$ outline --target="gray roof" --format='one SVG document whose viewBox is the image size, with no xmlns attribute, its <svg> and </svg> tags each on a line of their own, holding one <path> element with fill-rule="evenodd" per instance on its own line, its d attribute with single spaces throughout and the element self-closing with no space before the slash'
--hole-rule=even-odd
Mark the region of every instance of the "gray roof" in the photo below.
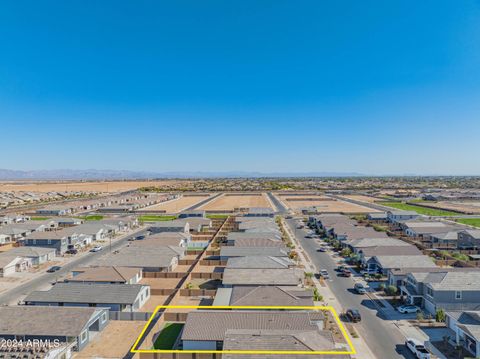
<svg viewBox="0 0 480 359">
<path fill-rule="evenodd" d="M 392 256 L 406 255 L 410 255 L 415 256 L 422 255 L 422 253 L 417 247 L 412 245 L 406 246 L 379 246 L 363 248 L 360 250 L 365 257 L 369 257 L 385 255 Z"/>
<path fill-rule="evenodd" d="M 322 312 L 284 311 L 237 311 L 233 310 L 227 311 L 207 310 L 209 311 L 195 311 L 188 313 L 187 318 L 182 335 L 182 340 L 223 341 L 228 330 L 250 329 L 251 330 L 287 330 L 291 332 L 298 331 L 303 331 L 318 330 L 318 326 L 314 323 L 317 321 L 321 322 L 325 317 Z M 204 324 L 208 322 L 208 326 Z"/>
<path fill-rule="evenodd" d="M 267 256 L 284 257 L 288 257 L 289 250 L 277 247 L 242 247 L 226 246 L 222 246 L 220 252 L 220 256 L 225 257 L 253 256 Z"/>
<path fill-rule="evenodd" d="M 296 288 L 275 286 L 234 286 L 231 292 L 231 296 L 228 305 L 245 306 L 313 306 L 313 293 L 314 292 Z"/>
<path fill-rule="evenodd" d="M 282 237 L 278 234 L 270 232 L 230 232 L 227 236 L 227 240 L 249 239 L 268 239 L 281 241 Z"/>
<path fill-rule="evenodd" d="M 96 284 L 62 283 L 56 283 L 50 290 L 44 291 L 35 291 L 29 294 L 24 300 L 26 302 L 42 302 L 65 303 L 86 303 L 109 304 L 122 304 L 129 305 L 134 303 L 142 289 L 146 286 L 142 285 L 116 284 Z"/>
<path fill-rule="evenodd" d="M 259 269 L 285 269 L 294 266 L 294 262 L 287 257 L 258 256 L 246 256 L 244 257 L 233 257 L 228 259 L 227 264 L 227 268 Z"/>
<path fill-rule="evenodd" d="M 79 336 L 95 313 L 101 311 L 106 311 L 107 309 L 98 308 L 76 307 L 55 307 L 51 306 L 47 307 L 37 306 L 0 306 L 0 336 L 4 335 L 35 336 L 61 336 L 74 337 Z"/>
<path fill-rule="evenodd" d="M 472 291 L 480 291 L 480 270 L 475 271 L 461 272 L 451 272 L 431 273 L 425 278 L 424 282 L 429 283 L 432 288 L 436 290 L 447 291 L 453 290 Z"/>
<path fill-rule="evenodd" d="M 454 318 L 457 322 L 457 326 L 465 332 L 476 340 L 480 340 L 480 311 L 459 311 L 457 312 L 447 312 L 446 314 L 450 317 Z"/>
<path fill-rule="evenodd" d="M 415 256 L 407 255 L 400 255 L 396 256 L 388 255 L 381 255 L 370 258 L 379 263 L 382 268 L 386 269 L 408 267 L 437 267 L 433 261 L 430 257 L 423 255 L 413 255 Z"/>
<path fill-rule="evenodd" d="M 15 247 L 8 251 L 8 253 L 12 255 L 16 255 L 24 257 L 29 257 L 34 258 L 50 254 L 55 253 L 55 248 L 38 247 L 22 246 L 20 247 Z"/>
<path fill-rule="evenodd" d="M 410 246 L 410 244 L 399 239 L 389 237 L 383 238 L 366 238 L 350 240 L 344 241 L 349 245 L 354 248 L 362 248 L 380 246 Z"/>
<path fill-rule="evenodd" d="M 302 283 L 303 276 L 303 272 L 299 269 L 246 269 L 226 268 L 223 275 L 223 285 L 273 285 L 296 286 Z"/>
<path fill-rule="evenodd" d="M 233 246 L 238 247 L 285 247 L 285 245 L 283 241 L 279 240 L 273 240 L 265 238 L 259 238 L 249 239 L 243 238 L 245 239 L 237 239 L 233 241 Z"/>
<path fill-rule="evenodd" d="M 396 211 L 388 211 L 388 214 L 391 214 L 397 216 L 419 216 L 419 214 L 417 212 L 413 211 L 396 210 L 394 210 Z"/>
</svg>

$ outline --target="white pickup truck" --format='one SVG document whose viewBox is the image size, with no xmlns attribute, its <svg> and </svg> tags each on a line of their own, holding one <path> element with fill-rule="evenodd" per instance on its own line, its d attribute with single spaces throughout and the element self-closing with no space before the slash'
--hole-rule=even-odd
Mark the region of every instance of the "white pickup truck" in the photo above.
<svg viewBox="0 0 480 359">
<path fill-rule="evenodd" d="M 407 338 L 405 342 L 406 347 L 419 359 L 430 359 L 431 357 L 430 353 L 420 341 L 416 339 L 411 338 Z"/>
</svg>

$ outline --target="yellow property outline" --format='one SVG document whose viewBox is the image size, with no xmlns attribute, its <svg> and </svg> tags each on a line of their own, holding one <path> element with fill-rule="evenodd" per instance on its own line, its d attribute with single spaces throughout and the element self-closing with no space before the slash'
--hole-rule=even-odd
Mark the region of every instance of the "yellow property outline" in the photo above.
<svg viewBox="0 0 480 359">
<path fill-rule="evenodd" d="M 190 353 L 194 354 L 211 353 L 248 354 L 274 354 L 293 355 L 297 354 L 314 355 L 325 354 L 334 355 L 355 355 L 356 351 L 351 340 L 337 313 L 332 306 L 195 306 L 173 305 L 159 305 L 157 307 L 137 338 L 131 350 L 131 353 Z M 274 309 L 281 310 L 315 310 L 330 311 L 336 322 L 350 349 L 349 351 L 280 351 L 236 350 L 178 350 L 148 349 L 137 349 L 138 344 L 155 316 L 160 309 L 246 309 L 270 310 Z"/>
</svg>

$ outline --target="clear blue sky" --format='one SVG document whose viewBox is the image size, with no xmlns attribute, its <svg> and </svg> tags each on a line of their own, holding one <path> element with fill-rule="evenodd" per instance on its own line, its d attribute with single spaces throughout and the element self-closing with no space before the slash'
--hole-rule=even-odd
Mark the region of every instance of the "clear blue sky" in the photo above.
<svg viewBox="0 0 480 359">
<path fill-rule="evenodd" d="M 371 174 L 480 174 L 480 1 L 406 0 L 378 1 L 283 1 L 279 0 L 205 1 L 26 1 L 10 0 L 0 2 L 0 168 L 19 169 L 95 168 L 164 171 L 217 171 L 246 170 L 270 172 L 281 171 L 350 171 Z"/>
</svg>

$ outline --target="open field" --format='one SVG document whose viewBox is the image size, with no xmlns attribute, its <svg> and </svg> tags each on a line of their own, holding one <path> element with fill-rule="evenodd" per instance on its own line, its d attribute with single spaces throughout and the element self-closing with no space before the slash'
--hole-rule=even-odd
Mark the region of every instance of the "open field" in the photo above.
<svg viewBox="0 0 480 359">
<path fill-rule="evenodd" d="M 480 218 L 460 218 L 455 221 L 457 222 L 468 225 L 480 228 Z"/>
<path fill-rule="evenodd" d="M 145 210 L 164 210 L 168 213 L 175 213 L 179 212 L 184 209 L 190 207 L 203 200 L 209 197 L 209 195 L 205 195 L 203 196 L 183 196 L 177 199 L 176 199 L 145 208 Z"/>
<path fill-rule="evenodd" d="M 398 202 L 377 202 L 378 204 L 389 207 L 395 208 L 401 210 L 414 211 L 421 215 L 434 216 L 456 216 L 460 213 L 436 209 L 429 208 Z"/>
<path fill-rule="evenodd" d="M 177 186 L 180 182 L 177 180 L 158 180 L 156 181 L 90 181 L 86 182 L 62 181 L 45 181 L 41 182 L 19 181 L 0 182 L 0 192 L 5 191 L 21 191 L 44 192 L 82 191 L 87 192 L 115 192 L 131 190 L 142 187 L 165 187 L 167 191 L 170 186 Z"/>
<path fill-rule="evenodd" d="M 335 200 L 331 198 L 324 196 L 314 196 L 302 197 L 294 198 L 286 196 L 280 196 L 281 200 L 290 208 L 296 210 L 301 208 L 315 206 L 319 213 L 334 213 L 338 212 L 345 213 L 369 213 L 378 212 L 377 210 L 362 206 L 340 200 Z"/>
<path fill-rule="evenodd" d="M 376 201 L 378 201 L 378 199 L 373 197 L 362 195 L 345 195 L 341 196 L 343 197 L 354 200 L 369 203 L 373 203 Z"/>
<path fill-rule="evenodd" d="M 206 204 L 200 207 L 200 209 L 209 210 L 224 210 L 231 211 L 237 208 L 264 207 L 271 208 L 270 203 L 265 193 L 258 193 L 260 194 L 242 195 L 231 195 L 225 194 Z"/>
<path fill-rule="evenodd" d="M 422 203 L 431 207 L 436 207 L 442 209 L 461 212 L 463 213 L 480 214 L 480 202 L 473 202 L 475 201 L 469 202 L 443 201 L 433 202 L 429 201 L 425 201 L 420 203 Z"/>
</svg>

